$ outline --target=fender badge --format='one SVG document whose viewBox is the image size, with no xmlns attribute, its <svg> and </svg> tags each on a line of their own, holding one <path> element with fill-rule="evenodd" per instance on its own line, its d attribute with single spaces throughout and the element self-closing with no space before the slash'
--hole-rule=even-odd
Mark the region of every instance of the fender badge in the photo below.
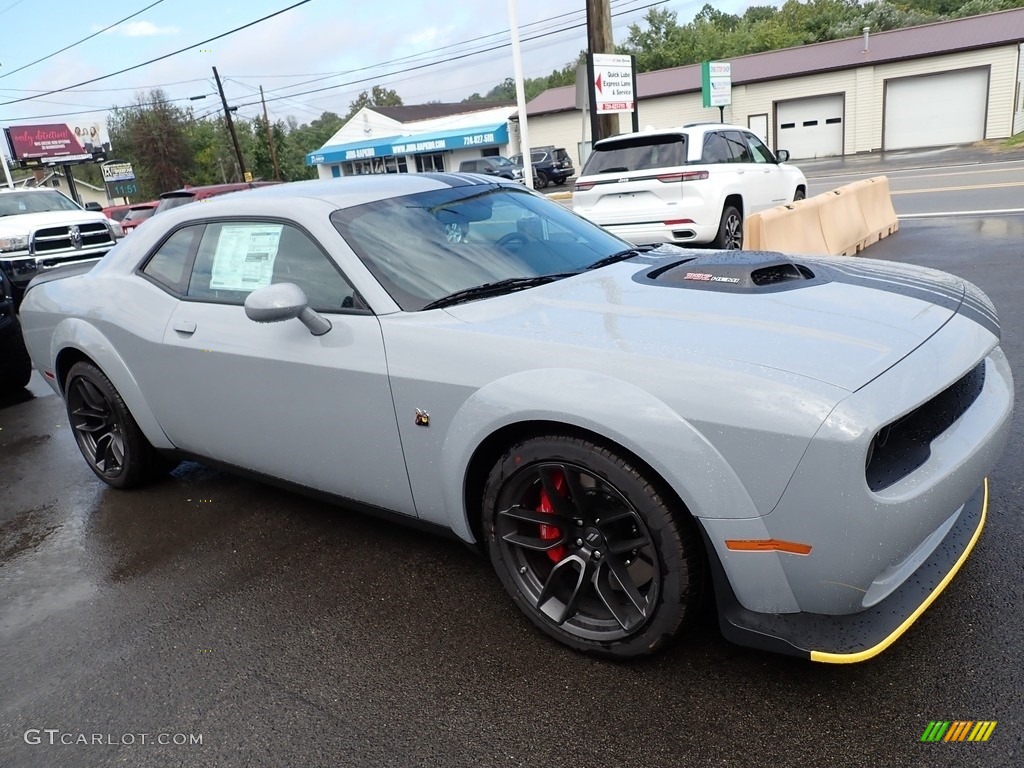
<svg viewBox="0 0 1024 768">
<path fill-rule="evenodd" d="M 428 413 L 420 408 L 416 408 L 416 413 L 414 421 L 415 425 L 420 426 L 429 427 L 430 417 Z"/>
</svg>

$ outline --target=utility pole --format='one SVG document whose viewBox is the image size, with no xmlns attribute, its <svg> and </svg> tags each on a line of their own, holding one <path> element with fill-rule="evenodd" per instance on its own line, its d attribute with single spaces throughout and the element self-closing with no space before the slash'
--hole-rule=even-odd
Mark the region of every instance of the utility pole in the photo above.
<svg viewBox="0 0 1024 768">
<path fill-rule="evenodd" d="M 588 40 L 588 53 L 615 53 L 612 31 L 610 7 L 609 0 L 586 0 Z M 619 133 L 619 114 L 596 115 L 594 111 L 595 107 L 591 103 L 591 137 L 592 143 Z M 588 69 L 592 77 L 593 71 L 592 67 Z"/>
<path fill-rule="evenodd" d="M 245 169 L 244 162 L 237 136 L 221 82 L 216 67 L 212 67 L 224 110 L 227 124 L 234 147 L 241 177 L 240 181 L 245 179 Z"/>
<path fill-rule="evenodd" d="M 273 138 L 272 128 L 270 124 L 264 97 L 263 87 L 260 84 L 260 92 L 267 133 L 269 147 L 275 174 L 275 180 L 280 181 L 281 177 L 277 159 L 275 146 Z"/>
</svg>

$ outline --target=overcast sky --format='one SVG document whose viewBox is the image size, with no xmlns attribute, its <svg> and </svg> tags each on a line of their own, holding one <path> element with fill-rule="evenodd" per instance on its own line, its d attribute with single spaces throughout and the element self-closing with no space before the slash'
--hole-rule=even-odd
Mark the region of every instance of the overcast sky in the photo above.
<svg viewBox="0 0 1024 768">
<path fill-rule="evenodd" d="M 314 0 L 233 35 L 140 68 L 59 93 L 37 95 L 106 75 L 195 44 L 292 5 L 298 0 L 135 0 L 76 2 L 69 0 L 0 0 L 0 126 L 102 119 L 107 108 L 132 102 L 136 93 L 157 86 L 201 114 L 218 109 L 211 68 L 217 66 L 231 104 L 240 105 L 239 114 L 252 118 L 258 113 L 258 86 L 264 87 L 272 120 L 293 116 L 302 124 L 328 110 L 343 114 L 360 92 L 377 84 L 396 90 L 406 104 L 460 100 L 474 92 L 484 93 L 512 73 L 508 0 L 384 0 Z M 562 67 L 586 46 L 584 0 L 517 0 L 525 75 L 532 78 Z M 641 22 L 650 5 L 675 10 L 681 23 L 691 20 L 705 0 L 611 0 L 616 43 L 625 39 L 630 23 Z M 26 66 L 140 11 L 144 11 L 117 26 L 38 64 Z M 738 0 L 714 3 L 719 9 L 739 12 L 751 3 Z M 301 92 L 335 86 L 314 94 Z M 207 96 L 189 103 L 189 96 Z M 7 102 L 39 95 L 29 101 Z"/>
</svg>

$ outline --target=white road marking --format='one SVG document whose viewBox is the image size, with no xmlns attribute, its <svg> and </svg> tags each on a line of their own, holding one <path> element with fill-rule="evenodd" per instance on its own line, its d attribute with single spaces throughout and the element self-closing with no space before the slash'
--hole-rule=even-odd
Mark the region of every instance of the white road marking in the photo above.
<svg viewBox="0 0 1024 768">
<path fill-rule="evenodd" d="M 966 210 L 960 211 L 931 212 L 907 214 L 899 214 L 897 218 L 902 219 L 927 218 L 967 216 L 976 216 L 1024 213 L 1024 208 L 1012 208 L 1010 209 Z"/>
</svg>

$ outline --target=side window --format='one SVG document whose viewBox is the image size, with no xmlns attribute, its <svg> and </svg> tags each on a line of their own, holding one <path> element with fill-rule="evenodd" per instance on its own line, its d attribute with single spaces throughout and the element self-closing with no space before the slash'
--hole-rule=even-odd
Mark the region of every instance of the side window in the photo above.
<svg viewBox="0 0 1024 768">
<path fill-rule="evenodd" d="M 203 225 L 184 227 L 174 232 L 149 259 L 142 269 L 143 273 L 175 293 L 184 293 L 187 281 L 186 267 L 197 240 L 202 233 Z"/>
<path fill-rule="evenodd" d="M 776 159 L 772 152 L 767 147 L 756 135 L 748 133 L 744 135 L 750 147 L 755 162 L 760 163 L 777 163 Z"/>
<path fill-rule="evenodd" d="M 729 150 L 731 155 L 731 162 L 748 163 L 754 162 L 753 158 L 742 134 L 736 131 L 726 131 L 724 134 L 725 139 L 729 146 Z"/>
<path fill-rule="evenodd" d="M 714 132 L 710 132 L 705 135 L 701 162 L 707 164 L 712 164 L 732 162 L 732 155 L 729 146 L 727 142 L 721 133 Z"/>
<path fill-rule="evenodd" d="M 200 241 L 186 296 L 193 299 L 225 303 L 242 304 L 249 293 L 258 288 L 277 283 L 294 283 L 304 291 L 312 308 L 324 312 L 336 312 L 362 305 L 352 287 L 313 240 L 296 227 L 278 222 L 236 222 L 209 223 Z"/>
</svg>

